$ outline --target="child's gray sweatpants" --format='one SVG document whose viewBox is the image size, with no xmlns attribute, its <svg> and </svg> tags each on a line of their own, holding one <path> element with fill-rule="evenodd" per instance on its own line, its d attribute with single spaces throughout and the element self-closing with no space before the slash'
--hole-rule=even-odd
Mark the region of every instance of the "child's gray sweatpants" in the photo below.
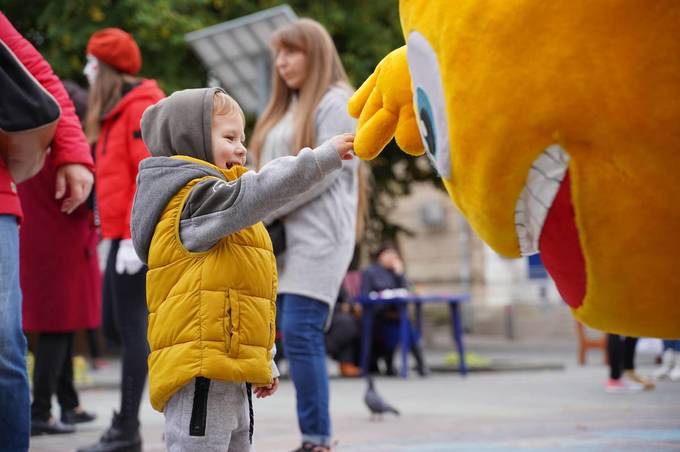
<svg viewBox="0 0 680 452">
<path fill-rule="evenodd" d="M 251 428 L 250 405 L 246 383 L 214 381 L 198 377 L 175 393 L 167 403 L 164 410 L 165 420 L 165 435 L 166 447 L 169 452 L 217 452 L 254 452 L 250 440 Z"/>
</svg>

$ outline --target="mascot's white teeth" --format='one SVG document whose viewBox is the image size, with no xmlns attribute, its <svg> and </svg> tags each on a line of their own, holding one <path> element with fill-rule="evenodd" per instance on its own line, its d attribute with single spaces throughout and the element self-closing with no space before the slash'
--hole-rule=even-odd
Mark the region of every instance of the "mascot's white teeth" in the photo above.
<svg viewBox="0 0 680 452">
<path fill-rule="evenodd" d="M 550 145 L 534 161 L 528 173 L 525 185 L 518 199 L 515 211 L 515 226 L 520 247 L 520 251 L 523 256 L 535 254 L 539 251 L 538 244 L 545 219 L 567 171 L 570 158 L 566 151 L 558 145 Z"/>
</svg>

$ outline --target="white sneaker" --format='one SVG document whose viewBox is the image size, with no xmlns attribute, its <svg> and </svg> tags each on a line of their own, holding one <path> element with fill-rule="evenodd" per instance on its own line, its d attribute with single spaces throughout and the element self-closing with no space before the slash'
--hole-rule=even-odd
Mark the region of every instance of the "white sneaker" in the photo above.
<svg viewBox="0 0 680 452">
<path fill-rule="evenodd" d="M 642 384 L 634 382 L 627 378 L 628 377 L 623 376 L 617 380 L 613 379 L 609 379 L 605 387 L 605 391 L 608 393 L 617 394 L 626 394 L 637 393 L 643 391 L 644 387 Z"/>
<path fill-rule="evenodd" d="M 653 371 L 652 376 L 657 380 L 662 379 L 668 377 L 670 373 L 674 367 L 675 355 L 674 350 L 668 349 L 663 352 L 662 357 L 662 363 L 660 367 Z"/>
<path fill-rule="evenodd" d="M 680 381 L 680 362 L 676 362 L 675 366 L 673 368 L 668 375 L 671 381 Z"/>
</svg>

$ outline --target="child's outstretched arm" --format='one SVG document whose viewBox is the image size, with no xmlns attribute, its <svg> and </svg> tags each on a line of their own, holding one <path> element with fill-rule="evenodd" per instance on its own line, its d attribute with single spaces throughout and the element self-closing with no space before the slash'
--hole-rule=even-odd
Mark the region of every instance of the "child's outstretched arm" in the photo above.
<svg viewBox="0 0 680 452">
<path fill-rule="evenodd" d="M 289 156 L 276 159 L 268 163 L 258 172 L 248 172 L 236 181 L 230 182 L 217 178 L 209 178 L 197 184 L 191 191 L 181 215 L 180 228 L 180 235 L 183 245 L 190 251 L 206 251 L 225 236 L 261 221 L 266 216 L 316 184 L 329 174 L 341 168 L 343 159 L 352 159 L 353 134 L 343 134 L 335 137 L 314 149 L 305 148 L 295 157 Z"/>
</svg>

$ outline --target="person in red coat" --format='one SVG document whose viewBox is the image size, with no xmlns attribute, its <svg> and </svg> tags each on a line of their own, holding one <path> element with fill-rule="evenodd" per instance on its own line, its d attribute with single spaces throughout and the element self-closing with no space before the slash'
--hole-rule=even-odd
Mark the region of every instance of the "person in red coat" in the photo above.
<svg viewBox="0 0 680 452">
<path fill-rule="evenodd" d="M 19 185 L 18 189 L 24 212 L 24 218 L 20 232 L 20 271 L 23 296 L 23 326 L 25 331 L 39 333 L 35 354 L 35 363 L 33 377 L 33 400 L 31 408 L 31 435 L 68 433 L 75 432 L 73 424 L 92 421 L 96 416 L 83 410 L 73 383 L 73 339 L 76 330 L 98 327 L 100 323 L 101 279 L 97 256 L 98 239 L 91 203 L 84 203 L 69 214 L 62 213 L 60 203 L 54 199 L 54 187 L 56 183 L 56 170 L 53 157 L 48 155 L 43 168 L 36 176 Z M 51 401 L 55 392 L 61 407 L 61 423 L 51 415 Z M 89 147 L 80 147 L 83 152 L 87 151 L 86 159 L 89 155 Z"/>
<path fill-rule="evenodd" d="M 147 314 L 145 286 L 146 269 L 135 253 L 131 240 L 130 217 L 136 186 L 137 171 L 139 162 L 150 155 L 142 140 L 140 121 L 144 110 L 164 97 L 155 80 L 135 78 L 142 65 L 141 53 L 132 36 L 119 28 L 106 28 L 93 34 L 88 43 L 86 52 L 88 62 L 84 71 L 90 85 L 86 124 L 86 133 L 90 143 L 96 144 L 96 199 L 100 217 L 102 237 L 110 242 L 104 277 L 102 331 L 109 341 L 120 345 L 122 364 L 121 403 L 119 412 L 115 412 L 111 425 L 97 444 L 79 450 L 87 452 L 141 451 L 138 413 L 147 374 L 148 343 L 146 338 Z"/>
<path fill-rule="evenodd" d="M 0 157 L 0 436 L 4 450 L 21 451 L 28 450 L 30 427 L 30 398 L 26 368 L 26 340 L 22 330 L 21 309 L 21 293 L 19 283 L 19 249 L 18 225 L 22 219 L 22 211 L 15 184 L 4 161 Z M 88 197 L 93 181 L 93 163 L 72 104 L 63 86 L 49 65 L 34 47 L 15 29 L 7 18 L 0 12 L 0 39 L 14 54 L 39 83 L 49 91 L 60 105 L 62 112 L 51 146 L 51 159 L 56 169 L 55 184 L 51 189 L 55 199 L 59 200 L 61 212 L 70 214 Z"/>
</svg>

